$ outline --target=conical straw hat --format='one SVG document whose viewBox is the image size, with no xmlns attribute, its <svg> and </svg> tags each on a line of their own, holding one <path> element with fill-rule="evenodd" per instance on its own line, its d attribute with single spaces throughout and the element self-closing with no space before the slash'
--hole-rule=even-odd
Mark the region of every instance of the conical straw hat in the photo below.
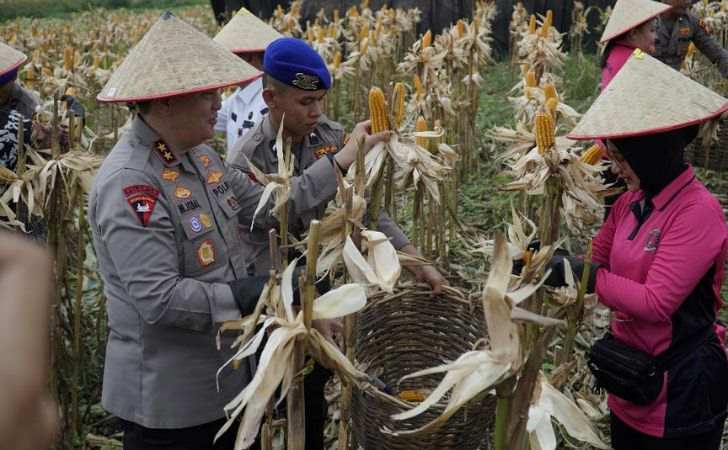
<svg viewBox="0 0 728 450">
<path fill-rule="evenodd" d="M 27 60 L 27 56 L 23 53 L 1 42 L 0 43 L 0 76 L 4 75 L 19 67 Z"/>
<path fill-rule="evenodd" d="M 167 11 L 160 18 L 130 52 L 113 74 L 98 96 L 98 100 L 104 102 L 138 102 L 215 89 L 243 83 L 259 75 L 258 71 L 204 34 Z"/>
<path fill-rule="evenodd" d="M 271 42 L 283 36 L 269 25 L 257 17 L 243 6 L 238 12 L 220 31 L 215 37 L 214 40 L 236 54 L 243 53 L 263 52 Z"/>
<path fill-rule="evenodd" d="M 574 139 L 620 138 L 660 133 L 701 123 L 718 116 L 728 110 L 728 100 L 643 52 L 636 50 L 615 77 L 591 106 L 568 137 Z"/>
<path fill-rule="evenodd" d="M 637 27 L 672 8 L 670 5 L 650 0 L 618 0 L 611 14 L 608 22 L 601 38 L 601 42 L 606 42 Z"/>
</svg>

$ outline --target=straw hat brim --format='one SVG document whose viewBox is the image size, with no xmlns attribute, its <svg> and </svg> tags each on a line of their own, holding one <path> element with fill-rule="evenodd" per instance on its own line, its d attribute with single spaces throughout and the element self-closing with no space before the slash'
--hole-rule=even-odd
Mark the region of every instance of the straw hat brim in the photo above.
<svg viewBox="0 0 728 450">
<path fill-rule="evenodd" d="M 260 76 L 260 72 L 222 46 L 216 43 L 206 35 L 170 13 L 165 13 L 150 29 L 114 72 L 96 99 L 102 102 L 130 103 L 147 101 L 176 96 L 197 93 L 245 83 Z"/>
<path fill-rule="evenodd" d="M 28 59 L 25 54 L 3 43 L 0 43 L 0 77 L 22 66 Z"/>
<path fill-rule="evenodd" d="M 214 38 L 215 41 L 227 48 L 234 53 L 239 54 L 257 53 L 264 52 L 267 46 L 272 42 L 284 36 L 283 35 L 243 7 L 238 12 L 218 33 Z"/>
<path fill-rule="evenodd" d="M 652 57 L 638 50 L 631 57 L 584 115 L 575 128 L 567 137 L 574 140 L 626 138 L 661 133 L 699 124 L 719 116 L 728 111 L 728 100 Z"/>
<path fill-rule="evenodd" d="M 603 43 L 620 36 L 638 27 L 671 9 L 672 6 L 660 2 L 649 0 L 618 0 L 602 35 L 600 42 Z"/>
</svg>

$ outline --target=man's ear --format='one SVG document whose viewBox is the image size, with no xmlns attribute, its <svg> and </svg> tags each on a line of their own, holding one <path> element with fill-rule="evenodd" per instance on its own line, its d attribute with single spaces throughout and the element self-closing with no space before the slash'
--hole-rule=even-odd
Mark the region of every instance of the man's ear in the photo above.
<svg viewBox="0 0 728 450">
<path fill-rule="evenodd" d="M 277 103 L 276 94 L 274 90 L 269 87 L 264 88 L 262 93 L 263 99 L 269 109 L 274 109 L 277 107 Z"/>
</svg>

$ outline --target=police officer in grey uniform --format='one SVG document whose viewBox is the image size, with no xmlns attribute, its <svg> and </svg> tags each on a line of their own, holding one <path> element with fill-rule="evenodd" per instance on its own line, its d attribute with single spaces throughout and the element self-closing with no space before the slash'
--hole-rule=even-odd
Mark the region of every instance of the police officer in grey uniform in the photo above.
<svg viewBox="0 0 728 450">
<path fill-rule="evenodd" d="M 691 42 L 718 68 L 723 77 L 728 77 L 728 53 L 714 37 L 710 35 L 703 21 L 690 11 L 691 0 L 663 0 L 664 3 L 674 6 L 662 15 L 658 21 L 655 45 L 655 57 L 679 71 L 681 67 Z"/>
<path fill-rule="evenodd" d="M 303 41 L 291 38 L 281 38 L 269 44 L 264 56 L 263 97 L 270 111 L 255 128 L 237 141 L 231 153 L 236 156 L 230 162 L 252 176 L 248 168 L 248 160 L 264 173 L 277 173 L 278 163 L 274 146 L 279 125 L 283 121 L 284 136 L 293 141 L 294 175 L 301 181 L 293 184 L 290 195 L 296 206 L 289 215 L 289 231 L 300 237 L 309 227 L 311 220 L 323 218 L 328 203 L 335 197 L 337 187 L 334 163 L 345 173 L 357 155 L 357 143 L 362 135 L 366 135 L 370 122 L 362 122 L 354 128 L 351 138 L 346 143 L 344 127 L 322 115 L 321 103 L 330 85 L 330 75 L 322 58 Z M 323 432 L 327 408 L 324 396 L 324 386 L 330 374 L 316 363 L 313 371 L 304 378 L 306 414 L 306 450 L 324 449 Z M 267 274 L 271 264 L 268 248 L 268 236 L 261 229 L 250 231 L 249 223 L 241 231 L 249 274 Z M 390 238 L 395 248 L 414 255 L 419 255 L 401 230 L 386 214 L 381 213 L 378 221 L 379 229 Z M 439 292 L 445 279 L 431 266 L 422 266 L 412 269 L 418 278 L 430 284 L 435 292 Z"/>
<path fill-rule="evenodd" d="M 252 313 L 266 277 L 246 278 L 243 249 L 238 238 L 238 215 L 252 214 L 263 190 L 238 171 L 229 169 L 205 142 L 212 137 L 217 112 L 222 104 L 219 89 L 255 75 L 254 69 L 192 27 L 166 12 L 131 52 L 98 96 L 99 101 L 135 103 L 137 112 L 128 131 L 124 133 L 99 169 L 89 199 L 88 216 L 106 296 L 110 331 L 105 361 L 102 406 L 123 421 L 125 450 L 169 449 L 180 450 L 233 450 L 235 430 L 225 435 L 213 446 L 213 438 L 224 421 L 224 405 L 243 389 L 250 376 L 244 364 L 239 371 L 225 370 L 219 378 L 220 392 L 216 387 L 216 372 L 230 356 L 228 341 L 218 353 L 215 342 L 218 323 Z"/>
</svg>

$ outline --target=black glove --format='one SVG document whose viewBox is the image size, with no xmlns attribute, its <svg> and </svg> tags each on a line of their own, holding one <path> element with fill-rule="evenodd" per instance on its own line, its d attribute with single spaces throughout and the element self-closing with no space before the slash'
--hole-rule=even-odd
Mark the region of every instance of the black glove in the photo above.
<svg viewBox="0 0 728 450">
<path fill-rule="evenodd" d="M 232 291 L 234 299 L 238 306 L 242 316 L 246 316 L 253 313 L 262 292 L 269 278 L 268 276 L 253 276 L 235 280 L 228 283 Z"/>
<path fill-rule="evenodd" d="M 575 280 L 580 281 L 585 267 L 584 260 L 574 256 L 554 255 L 549 263 L 549 267 L 551 272 L 544 282 L 544 284 L 553 287 L 561 287 L 566 286 L 564 260 L 568 259 Z M 586 289 L 586 293 L 593 293 L 595 289 L 597 271 L 602 265 L 592 262 Z"/>
<path fill-rule="evenodd" d="M 525 265 L 523 259 L 519 259 L 514 261 L 513 260 L 512 273 L 514 275 L 520 275 Z M 527 250 L 534 253 L 540 250 L 541 244 L 539 239 L 534 239 L 527 245 Z M 557 248 L 554 253 L 554 256 L 560 255 L 561 257 L 569 255 L 569 252 L 566 250 L 561 248 Z"/>
</svg>

